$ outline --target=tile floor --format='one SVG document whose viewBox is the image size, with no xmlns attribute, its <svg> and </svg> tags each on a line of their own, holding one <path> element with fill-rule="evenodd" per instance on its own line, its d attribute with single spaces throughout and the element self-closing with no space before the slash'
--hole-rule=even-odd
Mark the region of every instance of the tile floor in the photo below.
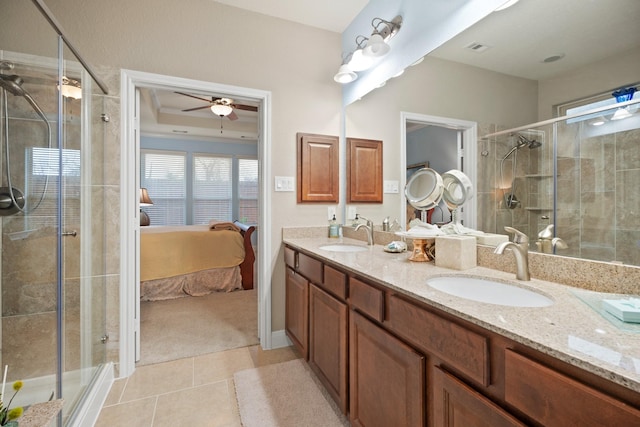
<svg viewBox="0 0 640 427">
<path fill-rule="evenodd" d="M 241 423 L 236 401 L 233 374 L 238 371 L 287 361 L 299 357 L 291 347 L 267 351 L 263 351 L 259 346 L 251 346 L 151 365 L 138 367 L 133 375 L 128 378 L 115 381 L 101 411 L 96 427 L 113 426 L 158 427 L 164 426 L 217 427 L 240 427 Z"/>
</svg>

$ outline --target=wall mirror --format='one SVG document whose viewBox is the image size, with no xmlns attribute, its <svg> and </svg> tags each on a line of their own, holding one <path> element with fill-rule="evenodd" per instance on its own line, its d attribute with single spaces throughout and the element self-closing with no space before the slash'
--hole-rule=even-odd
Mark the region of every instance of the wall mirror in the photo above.
<svg viewBox="0 0 640 427">
<path fill-rule="evenodd" d="M 640 220 L 630 213 L 640 211 L 640 161 L 640 140 L 631 123 L 608 132 L 591 130 L 585 121 L 529 128 L 525 126 L 564 115 L 574 101 L 591 98 L 595 101 L 611 98 L 611 91 L 640 82 L 640 29 L 634 21 L 640 14 L 640 2 L 629 0 L 601 2 L 538 0 L 522 0 L 502 12 L 495 12 L 427 55 L 422 63 L 408 68 L 401 77 L 393 79 L 346 108 L 346 133 L 358 137 L 373 137 L 385 140 L 385 179 L 403 179 L 404 167 L 418 160 L 408 157 L 403 138 L 398 139 L 398 132 L 424 122 L 404 113 L 444 117 L 477 123 L 477 144 L 473 158 L 463 159 L 476 165 L 478 171 L 470 174 L 467 168 L 452 164 L 451 168 L 461 169 L 472 179 L 475 190 L 477 229 L 502 234 L 504 225 L 520 227 L 531 237 L 533 251 L 537 232 L 554 222 L 557 235 L 567 242 L 569 249 L 555 252 L 560 255 L 640 265 Z M 383 206 L 376 211 L 384 215 L 404 209 L 405 199 L 385 194 Z M 503 193 L 513 182 L 520 205 L 514 209 L 503 207 Z M 609 174 L 612 164 L 624 161 L 626 169 Z M 571 144 L 560 144 L 554 139 L 561 135 Z M 506 130 L 520 127 L 519 132 L 499 134 Z M 439 143 L 457 145 L 459 140 L 453 140 Z M 565 173 L 558 176 L 556 168 L 564 167 Z M 581 192 L 580 183 L 592 191 Z M 534 142 L 530 144 L 518 144 L 523 139 Z M 564 195 L 555 200 L 555 191 Z M 500 162 L 504 170 L 500 181 Z M 516 145 L 520 147 L 507 156 Z"/>
</svg>

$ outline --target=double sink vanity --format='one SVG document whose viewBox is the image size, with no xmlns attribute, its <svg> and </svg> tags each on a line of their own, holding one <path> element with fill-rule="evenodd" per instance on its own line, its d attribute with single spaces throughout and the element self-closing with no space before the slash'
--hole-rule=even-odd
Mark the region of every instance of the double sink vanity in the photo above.
<svg viewBox="0 0 640 427">
<path fill-rule="evenodd" d="M 339 240 L 320 237 L 288 237 L 285 233 L 286 295 L 286 333 L 353 426 L 497 426 L 640 425 L 640 334 L 621 330 L 576 296 L 572 287 L 541 280 L 516 281 L 514 274 L 483 267 L 461 271 L 408 261 L 408 253 L 386 253 L 381 245 L 369 246 L 359 240 L 344 238 Z"/>
</svg>

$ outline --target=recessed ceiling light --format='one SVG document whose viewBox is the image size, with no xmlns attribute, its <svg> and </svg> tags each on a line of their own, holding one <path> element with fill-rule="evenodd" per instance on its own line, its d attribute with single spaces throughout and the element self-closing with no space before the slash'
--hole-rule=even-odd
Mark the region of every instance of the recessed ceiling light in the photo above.
<svg viewBox="0 0 640 427">
<path fill-rule="evenodd" d="M 555 54 L 543 59 L 541 62 L 546 63 L 550 63 L 555 62 L 563 58 L 564 58 L 565 54 L 563 53 L 559 53 L 561 54 Z"/>
</svg>

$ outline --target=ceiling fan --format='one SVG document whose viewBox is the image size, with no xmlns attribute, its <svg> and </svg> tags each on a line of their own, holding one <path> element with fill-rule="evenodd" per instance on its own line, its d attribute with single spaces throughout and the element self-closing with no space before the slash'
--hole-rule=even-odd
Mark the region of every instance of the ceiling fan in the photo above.
<svg viewBox="0 0 640 427">
<path fill-rule="evenodd" d="M 212 97 L 208 99 L 186 93 L 176 92 L 175 93 L 197 99 L 208 103 L 207 105 L 181 110 L 184 112 L 196 111 L 201 109 L 210 108 L 214 114 L 234 120 L 238 120 L 238 116 L 235 113 L 234 109 L 257 112 L 258 108 L 255 106 L 235 104 L 231 98 Z"/>
</svg>

